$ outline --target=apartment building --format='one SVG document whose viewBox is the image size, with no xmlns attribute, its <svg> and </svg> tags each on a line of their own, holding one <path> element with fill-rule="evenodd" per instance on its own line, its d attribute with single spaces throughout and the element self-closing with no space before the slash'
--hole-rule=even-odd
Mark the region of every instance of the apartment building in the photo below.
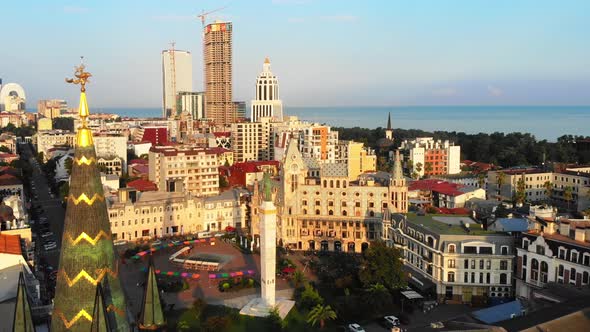
<svg viewBox="0 0 590 332">
<path fill-rule="evenodd" d="M 103 173 L 111 175 L 116 175 L 121 178 L 124 169 L 123 166 L 123 161 L 120 157 L 116 156 L 110 156 L 108 157 L 98 157 L 97 164 L 99 168 Z"/>
<path fill-rule="evenodd" d="M 58 145 L 65 145 L 70 147 L 74 147 L 74 142 L 75 134 L 71 132 L 62 130 L 53 130 L 49 131 L 38 131 L 33 137 L 33 141 L 36 147 L 37 153 L 43 152 L 43 162 L 47 162 L 49 155 L 48 151 Z"/>
<path fill-rule="evenodd" d="M 346 163 L 348 166 L 348 176 L 351 181 L 357 179 L 360 174 L 367 172 L 373 172 L 377 170 L 377 157 L 372 149 L 365 147 L 363 143 L 345 140 L 340 140 L 336 146 L 336 162 L 341 163 Z"/>
<path fill-rule="evenodd" d="M 237 190 L 232 190 L 210 197 L 194 197 L 191 193 L 181 192 L 165 192 L 157 191 L 139 192 L 130 188 L 121 188 L 116 197 L 109 198 L 107 206 L 112 233 L 114 239 L 135 240 L 150 238 L 157 238 L 174 235 L 193 234 L 202 231 L 223 231 L 228 226 L 238 228 L 245 224 L 245 206 L 240 198 L 245 193 Z"/>
<path fill-rule="evenodd" d="M 534 225 L 528 232 L 524 233 L 517 248 L 516 283 L 517 295 L 527 298 L 531 298 L 536 290 L 542 289 L 549 283 L 571 284 L 578 287 L 587 287 L 590 283 L 590 220 L 583 220 L 551 218 L 535 218 L 530 221 Z"/>
<path fill-rule="evenodd" d="M 488 297 L 513 297 L 512 277 L 514 254 L 513 238 L 507 234 L 485 230 L 468 216 L 417 215 L 410 213 L 406 215 L 392 215 L 386 236 L 390 243 L 402 251 L 404 264 L 410 276 L 409 281 L 423 291 L 435 293 L 439 301 L 448 300 L 465 303 L 484 303 Z"/>
<path fill-rule="evenodd" d="M 306 157 L 298 150 L 296 140 L 291 140 L 284 158 L 282 172 L 275 190 L 275 198 L 278 208 L 279 224 L 277 230 L 277 237 L 285 246 L 298 250 L 315 250 L 343 252 L 360 252 L 369 245 L 370 241 L 380 239 L 382 235 L 382 220 L 384 213 L 391 211 L 405 213 L 408 207 L 406 182 L 402 175 L 401 164 L 397 164 L 393 174 L 381 172 L 365 173 L 354 181 L 348 180 L 347 165 L 342 163 L 320 163 L 315 159 Z M 251 230 L 253 234 L 257 235 L 257 194 L 254 195 Z"/>
<path fill-rule="evenodd" d="M 582 211 L 590 207 L 590 173 L 584 172 L 585 168 L 572 168 L 559 172 L 550 172 L 535 168 L 528 168 L 526 169 L 511 169 L 488 172 L 487 180 L 488 182 L 487 192 L 488 198 L 497 198 L 503 200 L 511 200 L 517 190 L 518 183 L 519 179 L 523 179 L 525 184 L 526 199 L 530 202 L 537 202 L 550 201 L 563 207 L 569 207 L 578 211 Z M 567 202 L 565 195 L 566 190 L 571 190 L 571 200 Z M 547 195 L 546 183 L 550 183 L 551 193 L 549 197 Z"/>
<path fill-rule="evenodd" d="M 39 100 L 37 106 L 37 111 L 39 116 L 44 117 L 49 119 L 53 119 L 61 116 L 61 114 L 68 111 L 68 106 L 66 100 L 52 99 L 50 100 Z"/>
<path fill-rule="evenodd" d="M 411 162 L 411 173 L 416 173 L 421 177 L 426 175 L 429 176 L 449 174 L 456 174 L 460 173 L 460 147 L 449 141 L 435 140 L 431 137 L 420 137 L 415 139 L 402 141 L 400 149 L 408 157 Z"/>
<path fill-rule="evenodd" d="M 212 196 L 219 195 L 218 155 L 213 151 L 207 149 L 183 146 L 154 146 L 150 148 L 149 157 L 149 180 L 157 184 L 160 191 L 173 192 L 181 192 L 186 191 L 198 196 Z"/>
<path fill-rule="evenodd" d="M 336 153 L 338 141 L 338 131 L 332 131 L 330 126 L 312 124 L 299 132 L 299 149 L 304 157 L 317 159 L 321 163 L 325 162 L 332 163 L 336 162 Z"/>
<path fill-rule="evenodd" d="M 271 118 L 263 118 L 256 122 L 246 122 L 232 123 L 230 131 L 231 133 L 231 150 L 232 150 L 235 162 L 257 161 L 268 160 L 272 160 L 271 124 Z"/>
<path fill-rule="evenodd" d="M 95 149 L 97 157 L 103 157 L 106 159 L 112 160 L 115 157 L 119 158 L 121 163 L 121 170 L 115 173 L 110 174 L 121 174 L 123 169 L 124 171 L 127 167 L 127 137 L 118 135 L 108 134 L 104 134 L 96 133 L 93 137 Z"/>
</svg>

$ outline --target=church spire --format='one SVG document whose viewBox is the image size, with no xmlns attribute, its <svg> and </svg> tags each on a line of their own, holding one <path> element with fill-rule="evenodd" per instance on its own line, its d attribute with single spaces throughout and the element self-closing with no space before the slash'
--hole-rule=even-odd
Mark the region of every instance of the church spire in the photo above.
<svg viewBox="0 0 590 332">
<path fill-rule="evenodd" d="M 27 293 L 25 284 L 24 280 L 24 276 L 23 272 L 19 272 L 19 276 L 15 309 L 13 320 L 13 332 L 35 332 L 35 327 L 32 318 L 31 307 Z"/>
<path fill-rule="evenodd" d="M 156 277 L 154 271 L 153 260 L 150 257 L 148 272 L 140 315 L 138 323 L 138 327 L 143 330 L 156 330 L 166 324 L 165 323 L 164 315 L 162 309 L 160 295 L 158 290 Z"/>
<path fill-rule="evenodd" d="M 390 130 L 392 129 L 391 126 L 391 114 L 389 111 L 388 115 L 387 128 L 385 129 Z"/>
<path fill-rule="evenodd" d="M 103 290 L 100 281 L 96 288 L 95 302 L 93 311 L 91 328 L 90 332 L 107 332 L 111 331 L 104 299 Z"/>
<path fill-rule="evenodd" d="M 70 190 L 67 199 L 67 204 L 56 285 L 51 331 L 89 331 L 92 325 L 95 300 L 90 294 L 94 294 L 99 283 L 103 285 L 104 300 L 107 310 L 108 319 L 111 324 L 111 331 L 130 331 L 126 301 L 119 278 L 119 269 L 115 254 L 107 210 L 98 168 L 96 162 L 96 155 L 91 132 L 86 123 L 89 112 L 85 86 L 91 74 L 85 71 L 85 67 L 82 63 L 76 70 L 75 79 L 68 79 L 67 82 L 81 85 L 79 112 L 81 123 L 76 136 L 76 143 L 70 181 Z"/>
</svg>

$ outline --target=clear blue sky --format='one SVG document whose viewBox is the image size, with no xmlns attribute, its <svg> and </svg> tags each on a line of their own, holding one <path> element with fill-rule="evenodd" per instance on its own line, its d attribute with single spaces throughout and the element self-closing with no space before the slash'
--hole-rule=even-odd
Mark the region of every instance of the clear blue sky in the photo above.
<svg viewBox="0 0 590 332">
<path fill-rule="evenodd" d="M 161 50 L 167 48 L 170 41 L 176 41 L 177 48 L 193 51 L 194 89 L 202 89 L 201 25 L 194 16 L 202 11 L 228 5 L 226 9 L 211 16 L 211 20 L 219 19 L 230 20 L 234 23 L 234 100 L 253 99 L 255 77 L 260 72 L 265 55 L 271 58 L 273 72 L 278 76 L 284 103 L 289 106 L 392 105 L 590 105 L 590 1 L 496 0 L 393 0 L 371 1 L 321 0 L 260 0 L 196 1 L 192 0 L 44 1 L 19 0 L 2 3 L 0 75 L 5 81 L 21 83 L 28 94 L 28 107 L 35 107 L 36 100 L 44 98 L 63 98 L 77 104 L 76 90 L 63 82 L 79 61 L 78 56 L 85 55 L 88 68 L 94 75 L 89 91 L 90 102 L 96 107 L 161 107 Z"/>
</svg>

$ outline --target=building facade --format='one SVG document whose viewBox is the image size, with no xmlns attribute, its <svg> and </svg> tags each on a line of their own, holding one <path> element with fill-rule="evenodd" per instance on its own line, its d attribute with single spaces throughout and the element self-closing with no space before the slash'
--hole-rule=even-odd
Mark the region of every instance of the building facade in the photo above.
<svg viewBox="0 0 590 332">
<path fill-rule="evenodd" d="M 111 174 L 121 174 L 127 167 L 127 137 L 123 136 L 115 135 L 98 135 L 98 134 L 94 137 L 94 141 L 96 152 L 97 157 L 103 157 L 106 159 L 111 160 L 115 157 L 119 158 L 121 163 L 121 169 L 115 173 Z"/>
<path fill-rule="evenodd" d="M 61 116 L 61 114 L 68 111 L 67 101 L 63 100 L 55 99 L 49 100 L 42 100 L 38 101 L 37 108 L 38 115 L 49 119 L 53 119 Z"/>
<path fill-rule="evenodd" d="M 573 220 L 549 218 L 536 218 L 530 222 L 534 225 L 528 232 L 524 233 L 517 248 L 516 283 L 517 295 L 527 298 L 531 298 L 534 291 L 543 288 L 549 283 L 571 284 L 578 287 L 587 287 L 590 283 L 590 220 Z"/>
<path fill-rule="evenodd" d="M 237 190 L 231 190 L 215 196 L 200 198 L 195 197 L 189 193 L 173 192 L 157 192 L 153 191 L 140 193 L 130 188 L 119 189 L 118 196 L 109 199 L 108 212 L 114 238 L 132 241 L 178 235 L 194 234 L 203 231 L 215 232 L 224 230 L 228 226 L 238 228 L 245 224 L 245 205 L 241 202 L 240 197 L 243 193 Z"/>
<path fill-rule="evenodd" d="M 272 159 L 271 150 L 272 145 L 271 138 L 271 127 L 270 118 L 266 118 L 259 122 L 240 122 L 231 124 L 231 149 L 234 155 L 234 161 L 238 162 L 255 161 L 268 160 Z"/>
<path fill-rule="evenodd" d="M 284 159 L 279 183 L 276 187 L 276 201 L 279 208 L 279 222 L 277 236 L 285 246 L 299 250 L 312 250 L 352 252 L 360 252 L 369 245 L 370 241 L 382 238 L 382 220 L 384 215 L 390 211 L 403 213 L 407 211 L 407 186 L 401 172 L 401 164 L 396 166 L 393 174 L 381 173 L 364 174 L 355 181 L 348 180 L 346 164 L 336 163 L 326 163 L 317 168 L 319 163 L 303 156 L 297 147 L 297 142 L 291 139 Z M 257 220 L 252 220 L 252 229 L 257 230 Z M 255 208 L 259 202 L 253 202 Z M 254 210 L 253 215 L 258 213 Z"/>
<path fill-rule="evenodd" d="M 158 146 L 150 147 L 149 158 L 149 180 L 156 183 L 160 191 L 173 192 L 181 192 L 186 191 L 191 193 L 196 196 L 214 196 L 219 194 L 219 184 L 218 157 L 215 152 L 208 149 L 190 147 Z"/>
<path fill-rule="evenodd" d="M 75 134 L 71 132 L 62 130 L 52 130 L 50 131 L 38 131 L 33 137 L 33 141 L 36 146 L 37 153 L 43 152 L 43 161 L 46 162 L 49 154 L 48 151 L 58 145 L 73 147 L 74 143 Z"/>
<path fill-rule="evenodd" d="M 191 92 L 179 91 L 178 95 L 177 114 L 186 113 L 190 114 L 193 120 L 200 119 L 204 119 L 205 109 L 205 92 Z"/>
<path fill-rule="evenodd" d="M 280 98 L 278 81 L 276 76 L 270 71 L 270 60 L 266 58 L 263 65 L 263 70 L 257 78 L 256 83 L 255 99 L 251 103 L 251 121 L 256 122 L 263 117 L 269 117 L 276 121 L 283 121 L 283 109 L 282 102 Z"/>
<path fill-rule="evenodd" d="M 205 26 L 204 35 L 205 95 L 205 101 L 206 105 L 205 110 L 206 117 L 213 120 L 216 125 L 221 126 L 235 122 L 236 118 L 232 101 L 232 22 L 215 22 Z"/>
<path fill-rule="evenodd" d="M 420 137 L 415 139 L 402 141 L 400 149 L 408 156 L 412 166 L 411 173 L 415 173 L 421 177 L 426 175 L 430 176 L 448 174 L 456 174 L 460 173 L 460 146 L 455 145 L 447 140 L 443 141 L 439 140 L 435 140 L 431 137 Z"/>
<path fill-rule="evenodd" d="M 512 277 L 514 254 L 513 238 L 505 234 L 481 229 L 481 226 L 468 217 L 418 216 L 413 213 L 406 216 L 396 214 L 391 220 L 387 237 L 393 245 L 402 251 L 404 264 L 410 275 L 409 282 L 426 292 L 430 290 L 436 294 L 439 301 L 448 300 L 466 303 L 484 303 L 487 297 L 513 297 Z"/>
<path fill-rule="evenodd" d="M 176 116 L 177 94 L 181 91 L 193 91 L 192 62 L 192 54 L 187 51 L 175 50 L 171 49 L 162 51 L 162 68 L 163 90 L 163 117 L 167 118 L 171 116 Z"/>
</svg>

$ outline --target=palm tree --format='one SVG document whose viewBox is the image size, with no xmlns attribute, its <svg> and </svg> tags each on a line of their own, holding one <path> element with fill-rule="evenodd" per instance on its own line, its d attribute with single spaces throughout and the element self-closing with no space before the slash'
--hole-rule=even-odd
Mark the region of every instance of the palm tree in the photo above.
<svg viewBox="0 0 590 332">
<path fill-rule="evenodd" d="M 567 186 L 564 188 L 563 197 L 564 199 L 567 203 L 568 211 L 570 208 L 570 203 L 573 199 L 573 190 L 571 186 Z"/>
<path fill-rule="evenodd" d="M 522 177 L 518 179 L 517 184 L 517 189 L 515 197 L 518 204 L 522 204 L 525 202 L 526 198 L 526 186 L 524 178 L 524 172 Z"/>
<path fill-rule="evenodd" d="M 392 303 L 392 299 L 391 295 L 386 287 L 382 284 L 376 283 L 367 288 L 365 292 L 365 301 L 377 312 L 381 311 L 384 308 Z"/>
<path fill-rule="evenodd" d="M 327 320 L 336 320 L 337 316 L 336 312 L 332 309 L 330 305 L 325 306 L 318 304 L 309 312 L 307 322 L 314 326 L 319 322 L 321 330 L 323 329 Z"/>
<path fill-rule="evenodd" d="M 415 169 L 416 173 L 420 174 L 422 170 L 422 165 L 423 167 L 422 163 L 419 162 L 415 164 Z"/>
<path fill-rule="evenodd" d="M 545 195 L 547 198 L 547 202 L 549 202 L 551 198 L 553 189 L 553 185 L 550 181 L 546 181 L 543 185 L 543 186 L 545 190 Z"/>
<path fill-rule="evenodd" d="M 482 188 L 484 187 L 485 183 L 485 174 L 483 173 L 479 173 L 478 175 L 478 179 L 477 179 L 479 187 Z"/>
<path fill-rule="evenodd" d="M 430 174 L 433 170 L 433 166 L 431 162 L 426 162 L 425 165 L 424 170 L 426 174 Z"/>
<path fill-rule="evenodd" d="M 306 282 L 306 278 L 304 274 L 301 270 L 299 270 L 299 269 L 295 271 L 292 278 L 295 288 L 299 288 L 300 287 Z"/>
<path fill-rule="evenodd" d="M 498 190 L 498 195 L 501 201 L 501 193 L 502 187 L 504 183 L 506 176 L 507 175 L 503 172 L 501 171 L 497 173 L 497 177 L 496 179 Z"/>
</svg>

